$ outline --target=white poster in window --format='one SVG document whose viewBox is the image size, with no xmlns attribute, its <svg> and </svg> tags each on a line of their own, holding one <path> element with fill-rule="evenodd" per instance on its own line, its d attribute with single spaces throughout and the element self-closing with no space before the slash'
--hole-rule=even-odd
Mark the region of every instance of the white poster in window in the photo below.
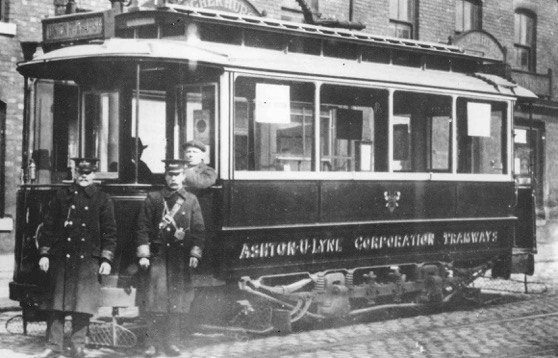
<svg viewBox="0 0 558 358">
<path fill-rule="evenodd" d="M 527 130 L 523 129 L 514 129 L 514 142 L 518 144 L 527 144 Z"/>
<path fill-rule="evenodd" d="M 255 120 L 259 123 L 276 123 L 281 124 L 290 123 L 290 87 L 283 85 L 275 85 L 258 83 L 256 84 L 255 115 Z"/>
<path fill-rule="evenodd" d="M 490 137 L 491 119 L 491 105 L 483 103 L 467 103 L 468 132 L 468 136 L 485 137 Z"/>
</svg>

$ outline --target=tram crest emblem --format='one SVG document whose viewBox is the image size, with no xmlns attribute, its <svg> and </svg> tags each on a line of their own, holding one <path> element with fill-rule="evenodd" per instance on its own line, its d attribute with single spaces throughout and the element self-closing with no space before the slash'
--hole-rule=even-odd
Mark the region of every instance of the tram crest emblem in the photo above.
<svg viewBox="0 0 558 358">
<path fill-rule="evenodd" d="M 385 191 L 384 193 L 384 197 L 386 201 L 386 205 L 385 205 L 390 211 L 390 213 L 393 213 L 395 209 L 399 206 L 398 202 L 400 198 L 401 194 L 399 191 Z"/>
</svg>

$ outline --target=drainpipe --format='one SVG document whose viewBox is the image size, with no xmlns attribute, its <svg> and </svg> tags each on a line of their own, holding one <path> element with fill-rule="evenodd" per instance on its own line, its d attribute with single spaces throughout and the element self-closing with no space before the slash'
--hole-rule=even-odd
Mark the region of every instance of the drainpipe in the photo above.
<svg viewBox="0 0 558 358">
<path fill-rule="evenodd" d="M 342 21 L 335 19 L 325 18 L 321 18 L 319 14 L 317 15 L 313 13 L 311 9 L 306 0 L 296 0 L 302 10 L 305 22 L 309 24 L 330 27 L 344 28 L 348 29 L 361 30 L 366 27 L 362 22 L 356 22 L 352 21 L 353 4 L 352 0 L 350 2 L 349 17 L 349 21 Z"/>
</svg>

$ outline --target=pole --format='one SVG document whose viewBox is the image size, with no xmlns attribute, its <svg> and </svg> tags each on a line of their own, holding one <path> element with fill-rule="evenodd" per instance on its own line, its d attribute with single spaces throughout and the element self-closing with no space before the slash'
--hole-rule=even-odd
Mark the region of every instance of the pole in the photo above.
<svg viewBox="0 0 558 358">
<path fill-rule="evenodd" d="M 135 176 L 134 176 L 136 185 L 138 182 L 139 154 L 138 144 L 139 138 L 139 122 L 140 100 L 140 77 L 141 65 L 138 63 L 136 67 L 136 100 L 135 133 L 135 144 L 134 142 L 135 148 L 134 156 L 135 162 Z"/>
</svg>

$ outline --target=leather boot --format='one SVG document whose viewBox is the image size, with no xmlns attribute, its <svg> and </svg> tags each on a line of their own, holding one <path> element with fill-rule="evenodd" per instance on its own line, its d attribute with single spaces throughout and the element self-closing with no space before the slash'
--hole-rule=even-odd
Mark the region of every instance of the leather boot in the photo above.
<svg viewBox="0 0 558 358">
<path fill-rule="evenodd" d="M 144 353 L 146 358 L 149 358 L 154 357 L 158 355 L 158 352 L 155 346 L 151 345 L 145 350 L 145 352 Z"/>
<path fill-rule="evenodd" d="M 180 351 L 178 347 L 176 345 L 170 344 L 172 345 L 167 346 L 165 352 L 167 355 L 168 356 L 178 356 L 180 355 Z"/>
<path fill-rule="evenodd" d="M 34 354 L 34 358 L 57 358 L 60 356 L 59 352 L 57 352 L 50 348 L 46 348 L 45 350 L 35 355 Z"/>
<path fill-rule="evenodd" d="M 85 358 L 86 356 L 83 347 L 72 347 L 71 352 L 71 358 Z"/>
</svg>

